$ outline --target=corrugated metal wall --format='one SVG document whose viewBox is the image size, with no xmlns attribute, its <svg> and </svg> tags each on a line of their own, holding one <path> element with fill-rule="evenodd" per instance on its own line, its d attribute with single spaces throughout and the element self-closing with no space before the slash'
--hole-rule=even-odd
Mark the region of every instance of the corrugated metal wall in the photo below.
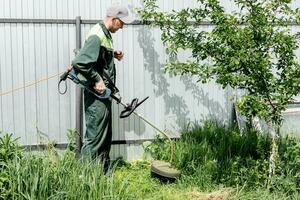
<svg viewBox="0 0 300 200">
<path fill-rule="evenodd" d="M 63 25 L 22 24 L 0 24 L 0 44 L 2 48 L 0 56 L 1 74 L 1 91 L 4 92 L 27 84 L 43 78 L 57 74 L 69 63 L 72 55 L 72 48 L 75 44 L 75 39 L 74 35 L 75 29 L 73 26 Z M 36 143 L 36 135 L 37 129 L 58 141 L 65 141 L 65 134 L 60 134 L 61 130 L 66 130 L 74 125 L 74 116 L 74 94 L 71 92 L 64 96 L 60 96 L 57 91 L 57 76 L 47 81 L 43 81 L 32 86 L 1 97 L 1 128 L 5 131 L 12 132 L 21 137 L 20 141 L 24 144 L 29 144 Z"/>
<path fill-rule="evenodd" d="M 230 120 L 231 114 L 230 90 L 223 90 L 213 83 L 202 85 L 198 83 L 191 77 L 174 77 L 163 73 L 162 68 L 166 57 L 158 29 L 140 25 L 129 25 L 113 35 L 115 49 L 121 49 L 126 53 L 123 61 L 117 62 L 117 85 L 125 102 L 129 102 L 134 97 L 142 98 L 146 96 L 151 96 L 137 111 L 162 129 L 175 133 L 191 122 L 201 120 L 211 116 L 224 120 Z M 48 24 L 0 23 L 0 94 L 33 82 L 62 72 L 74 57 L 74 51 L 76 47 L 75 24 Z M 29 145 L 41 143 L 41 136 L 46 135 L 51 140 L 61 143 L 67 142 L 66 131 L 70 128 L 75 128 L 75 85 L 68 83 L 68 91 L 64 96 L 58 94 L 57 87 L 58 76 L 46 81 L 42 81 L 31 86 L 0 97 L 0 130 L 13 133 L 16 137 L 20 137 L 20 143 Z M 0 0 L 0 18 L 61 19 L 73 19 L 80 15 L 82 20 L 91 19 L 102 19 L 106 9 L 111 3 L 120 2 L 133 8 L 141 5 L 141 1 L 137 0 L 127 1 L 73 0 L 72 0 Z M 135 116 L 125 119 L 118 119 L 121 107 L 113 105 L 113 114 L 114 140 L 132 140 L 153 138 L 156 132 Z M 114 145 L 112 149 L 113 157 L 122 156 L 128 159 L 135 159 L 141 155 L 142 149 L 141 145 L 129 144 L 125 145 Z M 158 1 L 164 10 L 178 9 L 184 7 L 192 7 L 196 5 L 195 1 L 189 0 Z M 92 25 L 84 24 L 82 28 L 82 42 L 84 41 L 84 37 Z M 231 4 L 226 1 L 225 5 L 231 10 Z"/>
</svg>

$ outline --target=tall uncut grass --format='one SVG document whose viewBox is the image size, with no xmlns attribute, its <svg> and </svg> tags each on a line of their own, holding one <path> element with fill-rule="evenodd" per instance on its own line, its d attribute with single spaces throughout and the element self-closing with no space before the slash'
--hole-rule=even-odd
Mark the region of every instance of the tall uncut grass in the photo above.
<svg viewBox="0 0 300 200">
<path fill-rule="evenodd" d="M 174 154 L 173 165 L 182 171 L 181 177 L 174 183 L 164 183 L 150 176 L 150 162 L 146 160 L 131 163 L 121 160 L 114 163 L 112 173 L 104 176 L 100 160 L 77 159 L 73 151 L 75 147 L 70 146 L 64 153 L 58 153 L 50 144 L 47 150 L 39 154 L 24 151 L 10 135 L 4 135 L 0 133 L 0 199 L 85 199 L 151 199 L 155 200 L 160 199 L 180 200 L 185 199 L 209 199 L 213 200 L 212 196 L 226 199 L 300 199 L 299 191 L 300 187 L 300 141 L 295 138 L 281 137 L 278 142 L 279 146 L 278 152 L 276 173 L 272 180 L 268 180 L 268 161 L 270 152 L 271 140 L 267 134 L 259 134 L 253 130 L 243 134 L 235 128 L 228 127 L 209 120 L 200 126 L 196 125 L 182 132 L 182 137 L 174 143 Z M 151 153 L 153 158 L 168 161 L 170 157 L 169 144 L 167 140 L 159 137 L 145 149 L 147 153 Z"/>
<path fill-rule="evenodd" d="M 0 144 L 0 163 L 2 163 L 0 177 L 0 199 L 31 199 L 29 200 L 38 199 L 75 199 L 73 200 L 116 199 L 188 199 L 187 188 L 181 184 L 171 185 L 164 185 L 158 180 L 151 178 L 149 168 L 151 163 L 147 161 L 141 161 L 134 163 L 129 163 L 121 160 L 114 163 L 111 174 L 103 175 L 102 162 L 97 159 L 93 160 L 85 159 L 77 159 L 74 152 L 68 149 L 61 155 L 50 145 L 46 151 L 41 153 L 26 152 L 13 140 L 11 135 L 5 135 L 7 145 Z"/>
<path fill-rule="evenodd" d="M 269 187 L 272 191 L 280 190 L 286 193 L 297 193 L 300 189 L 300 144 L 299 139 L 286 137 L 279 138 L 279 155 L 277 159 L 277 171 L 270 184 L 268 177 L 269 160 L 271 145 L 271 139 L 268 134 L 257 133 L 256 131 L 250 130 L 246 133 L 241 133 L 236 127 L 227 127 L 219 123 L 211 121 L 207 121 L 201 126 L 196 124 L 187 130 L 182 132 L 181 139 L 175 142 L 173 164 L 182 171 L 184 175 L 189 176 L 187 181 L 191 182 L 201 188 L 206 189 L 210 188 L 214 185 L 222 184 L 229 187 L 242 187 L 246 189 L 259 188 L 257 187 L 265 188 Z M 159 137 L 155 142 L 150 145 L 147 150 L 152 153 L 155 159 L 169 160 L 170 156 L 169 150 L 169 142 Z"/>
</svg>

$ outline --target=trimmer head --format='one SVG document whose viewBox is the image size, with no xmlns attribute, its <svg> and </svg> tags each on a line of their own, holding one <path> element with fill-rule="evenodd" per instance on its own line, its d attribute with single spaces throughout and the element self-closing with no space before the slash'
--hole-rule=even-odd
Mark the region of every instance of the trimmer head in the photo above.
<svg viewBox="0 0 300 200">
<path fill-rule="evenodd" d="M 163 181 L 167 181 L 172 182 L 179 178 L 181 173 L 180 171 L 174 168 L 172 168 L 171 164 L 167 162 L 163 161 L 156 160 L 152 162 L 151 167 L 151 174 L 156 177 Z"/>
</svg>

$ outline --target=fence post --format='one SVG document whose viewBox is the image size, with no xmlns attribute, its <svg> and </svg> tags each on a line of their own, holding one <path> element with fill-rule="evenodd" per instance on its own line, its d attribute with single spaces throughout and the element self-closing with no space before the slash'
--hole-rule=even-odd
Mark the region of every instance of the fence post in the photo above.
<svg viewBox="0 0 300 200">
<path fill-rule="evenodd" d="M 78 86 L 76 86 L 76 128 L 77 132 L 76 143 L 76 156 L 79 157 L 80 155 L 80 151 L 82 146 L 83 126 L 83 94 L 82 89 Z M 81 18 L 82 17 L 78 16 L 76 18 L 76 50 L 75 54 L 77 54 L 79 51 L 81 47 Z"/>
</svg>

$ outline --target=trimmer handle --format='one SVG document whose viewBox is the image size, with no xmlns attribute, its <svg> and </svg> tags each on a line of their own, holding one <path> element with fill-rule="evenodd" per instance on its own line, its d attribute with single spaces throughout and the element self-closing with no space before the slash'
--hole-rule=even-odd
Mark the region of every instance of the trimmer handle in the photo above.
<svg viewBox="0 0 300 200">
<path fill-rule="evenodd" d="M 60 81 L 65 81 L 67 79 L 69 72 L 70 71 L 65 71 L 60 77 Z"/>
</svg>

